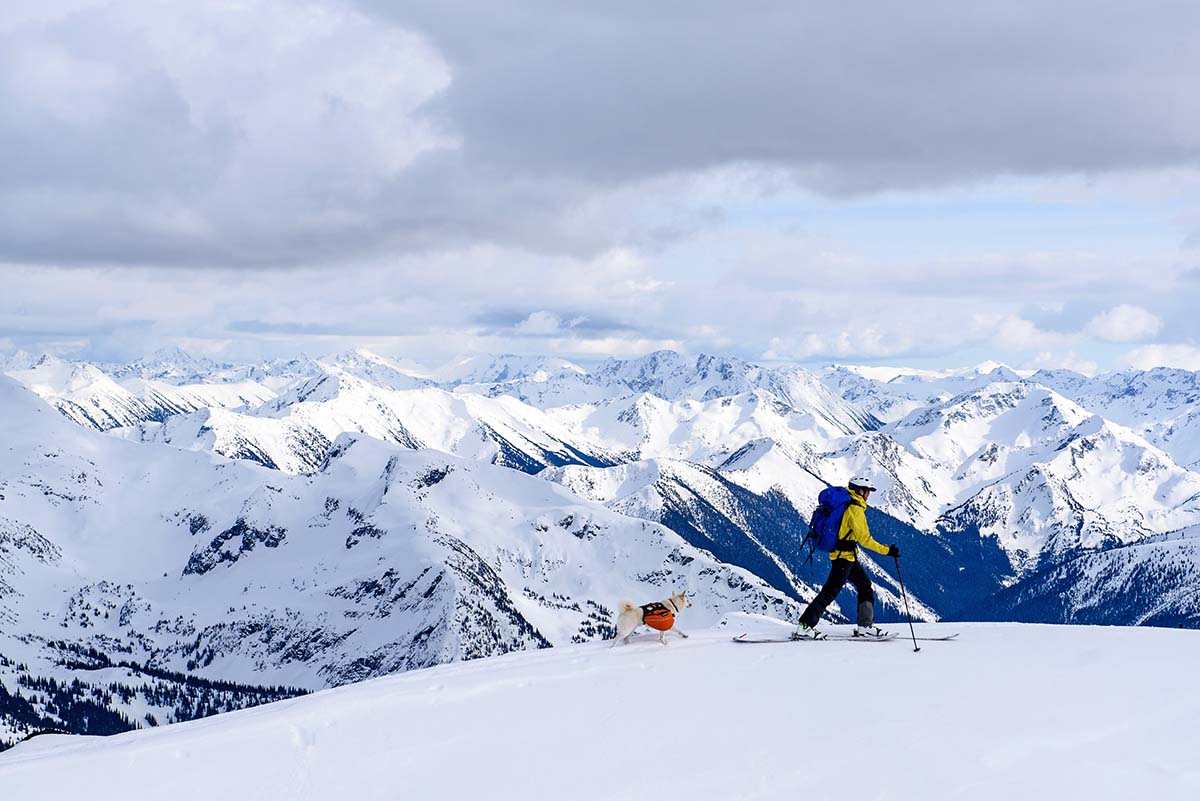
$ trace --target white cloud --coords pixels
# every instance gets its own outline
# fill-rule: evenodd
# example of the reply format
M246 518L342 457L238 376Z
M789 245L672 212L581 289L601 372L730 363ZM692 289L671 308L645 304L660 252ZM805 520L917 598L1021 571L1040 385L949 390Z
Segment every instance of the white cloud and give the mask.
M808 360L824 358L853 359L872 359L906 353L916 349L920 344L910 333L895 326L890 321L887 328L874 324L865 324L861 327L853 327L827 333L808 333L795 337L772 337L760 357L767 361L790 360Z
M381 198L419 157L457 147L460 140L421 108L450 85L450 68L422 35L378 21L336 0L244 0L238 3L91 2L82 9L56 7L39 18L0 19L0 73L21 78L0 79L0 149L20 154L0 186L0 248L15 257L53 262L188 263L285 263L345 253L397 225Z
M552 352L564 354L578 354L594 357L605 357L609 356L626 357L638 356L664 349L684 352L688 351L687 344L680 340L672 339L621 338L615 337L600 337L587 339L551 340Z
M1150 369L1154 367L1170 367L1195 371L1200 371L1200 348L1191 345L1181 344L1171 345L1151 345L1139 348L1125 355L1124 360L1128 365L1137 369Z
M968 333L976 340L992 347L1007 350L1025 350L1048 351L1061 350L1071 347L1078 339L1077 335L1043 330L1034 323L1016 314L1006 313L978 313L973 316L971 329Z
M560 331L562 321L558 315L543 310L531 313L528 317L516 325L515 329L518 334L534 336L544 336L556 334Z
M1099 369L1098 363L1080 356L1076 352L1058 353L1044 351L1039 353L1021 368L1027 370L1052 369L1068 369L1089 376L1095 375Z
M1086 333L1104 341L1117 343L1145 341L1157 335L1162 327L1162 319L1140 307L1127 304L1122 304L1094 317L1085 328Z
M654 292L669 288L673 286L673 282L650 279L632 280L626 282L625 286L629 291L643 293Z

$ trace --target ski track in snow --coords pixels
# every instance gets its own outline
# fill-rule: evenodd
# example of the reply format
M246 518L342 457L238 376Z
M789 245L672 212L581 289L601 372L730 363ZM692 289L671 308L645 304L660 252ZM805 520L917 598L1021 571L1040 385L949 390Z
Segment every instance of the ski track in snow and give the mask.
M1015 799L1192 799L1200 792L1200 771L1190 733L1200 709L1200 694L1157 690L1150 681L1185 682L1200 653L1200 634L1178 630L988 624L920 624L918 634L964 632L957 643L927 643L915 654L903 639L868 649L839 644L784 644L748 650L728 641L735 633L777 634L788 629L768 619L737 614L725 624L661 646L653 634L638 635L628 647L594 643L434 667L202 720L105 738L40 737L0 755L0 796L35 801L42 799L259 799L636 799Z

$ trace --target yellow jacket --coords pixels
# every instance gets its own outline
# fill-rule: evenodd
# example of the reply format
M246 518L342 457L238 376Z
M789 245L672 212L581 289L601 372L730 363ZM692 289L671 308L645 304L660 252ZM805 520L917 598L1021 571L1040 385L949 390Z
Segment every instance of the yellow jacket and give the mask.
M850 488L851 502L846 508L839 528L838 543L830 553L831 560L842 559L856 561L857 550L856 545L860 545L878 553L887 555L889 548L873 539L870 533L865 515L866 501L856 490Z

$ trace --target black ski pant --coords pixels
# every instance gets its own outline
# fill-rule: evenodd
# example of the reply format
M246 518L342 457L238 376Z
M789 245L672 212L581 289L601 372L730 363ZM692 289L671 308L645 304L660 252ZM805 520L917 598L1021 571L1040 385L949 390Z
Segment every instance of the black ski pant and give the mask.
M808 606L800 617L800 622L811 627L816 625L827 608L836 598L848 580L857 590L858 605L857 612L857 625L862 626L872 626L874 622L874 596L871 582L866 572L859 562L845 559L832 560L829 576L820 592Z

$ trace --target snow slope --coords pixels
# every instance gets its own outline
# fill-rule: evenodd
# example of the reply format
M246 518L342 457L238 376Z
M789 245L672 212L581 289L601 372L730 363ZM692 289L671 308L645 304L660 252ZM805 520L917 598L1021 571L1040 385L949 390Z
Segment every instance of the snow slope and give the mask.
M604 468L573 465L543 470L539 477L560 483L580 497L601 503L620 513L665 525L696 547L712 553L720 562L745 568L783 592L806 602L816 596L828 576L829 562L824 556L810 563L801 543L808 530L805 518L783 492L768 491L760 494L748 491L716 470L684 461L657 459ZM866 550L859 557L874 575L878 614L881 620L901 610L898 586ZM827 614L835 620L841 609L855 609L856 600L847 589ZM913 616L931 621L938 617L914 593L911 599Z
M1178 464L1188 467L1200 466L1200 372L1161 367L1144 370L1120 370L1091 377L1065 369L1040 370L1032 374L1018 373L1006 367L988 363L969 370L927 371L835 366L817 372L822 381L844 400L886 422L893 422L915 410L960 395L984 390L992 384L1022 381L1052 390L1095 414L1132 429L1171 455Z
M196 357L178 347L165 347L132 362L104 365L105 372L121 382L131 378L154 380L173 385L192 384L211 382L218 383L224 379L232 366L218 363L206 358Z
M1137 430L1153 443L1169 453L1181 465L1200 468L1200 372L1160 367L1142 371L1136 370L1119 371L1090 379L1068 371L1042 371L1034 375L1033 379L1053 388L1085 407L1109 419Z
M251 460L287 473L308 473L318 468L336 437L350 431L409 448L430 448L533 473L545 466L570 463L609 464L614 460L585 446L576 449L567 440L572 434L540 410L509 397L491 398L475 394L454 394L438 388L392 389L390 385L400 380L394 377L380 385L338 367L329 366L316 376L252 410L206 409L167 420L165 424L148 423L121 432L123 436L140 441L165 443L186 450L208 450L234 458Z
M162 420L168 417L202 409L252 407L259 405L276 397L276 393L255 381L234 381L219 383L172 384L156 380L130 378L121 382L121 386L140 398L155 413L154 420Z
M8 370L8 375L21 382L68 418L81 425L102 430L134 426L147 421L163 421L175 415L213 408L232 408L256 406L276 396L274 391L252 380L210 381L207 374L188 373L193 383L138 377L132 369L115 371L124 377L119 383L95 365L65 361L44 355L27 368ZM164 368L154 371L147 368L144 372L179 379Z
M1030 620L1090 624L1126 624L1160 626L1192 626L1200 614L1200 526L1105 550L1084 552L1023 579L976 608L965 610L974 620Z
M102 430L131 425L156 418L154 411L130 391L117 383L98 368L90 364L67 362L51 356L43 356L27 369L10 370L8 374L23 384L68 418L81 425Z
M875 505L926 530L965 531L996 541L1006 552L1019 576L1078 551L1126 543L1200 522L1200 474L1178 466L1171 457L1134 431L1093 414L1051 390L1026 381L997 381L913 412L879 430L846 441L841 450L823 455L824 461L875 475L881 491Z
M0 656L29 666L28 674L72 680L90 673L63 668L82 649L94 649L117 660L215 679L316 688L433 664L604 637L611 627L613 607L624 596L660 598L684 587L696 596L693 621L710 623L728 611L750 609L782 615L798 614L798 604L743 570L721 564L660 525L624 517L531 475L433 451L404 449L361 435L340 435L322 469L310 476L292 476L243 462L110 437L72 424L10 379L0 379L0 619ZM0 658L0 684L18 678Z
M1200 770L1191 733L1200 710L1200 693L1158 693L1133 677L1182 677L1200 658L1200 634L1176 630L969 624L955 643L928 643L916 654L907 642L741 645L728 641L733 632L788 630L766 618L735 616L726 624L664 646L645 634L621 648L584 644L410 672L203 720L105 738L39 737L0 755L0 784L5 797L34 801L87 798L91 801L251 799L264 801L436 799L658 801L665 799L970 799L976 801L1026 799L1183 801L1200 795ZM948 630L944 625L918 627L923 632ZM832 676L838 691L820 689Z

